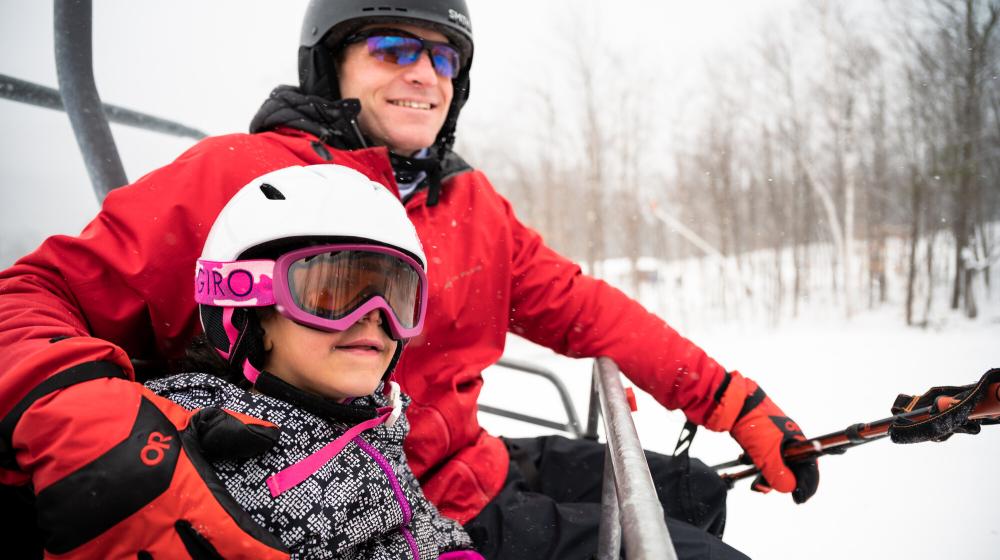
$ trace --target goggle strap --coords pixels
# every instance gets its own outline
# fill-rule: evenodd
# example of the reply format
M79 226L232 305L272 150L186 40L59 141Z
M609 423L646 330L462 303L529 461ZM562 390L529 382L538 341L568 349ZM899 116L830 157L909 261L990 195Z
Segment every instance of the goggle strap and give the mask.
M252 260L223 262L198 259L195 277L195 301L200 304L227 307L261 307L275 304L273 285L274 261L268 260Z
M249 358L245 358L243 366L243 373L246 379L248 379L253 385L257 380L261 373L257 368L252 365Z

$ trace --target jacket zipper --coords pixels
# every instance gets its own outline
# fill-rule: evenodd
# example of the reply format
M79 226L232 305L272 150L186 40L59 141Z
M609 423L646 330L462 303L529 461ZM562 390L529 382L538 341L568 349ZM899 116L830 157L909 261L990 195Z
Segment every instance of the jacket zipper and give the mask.
M367 453L380 467L391 485L397 502L400 507L403 517L403 521L401 525L400 530L408 544L415 560L419 560L420 556L416 541L413 536L408 527L412 518L412 509L402 490L397 477L394 471L386 458L376 449L359 435L353 439L354 443Z

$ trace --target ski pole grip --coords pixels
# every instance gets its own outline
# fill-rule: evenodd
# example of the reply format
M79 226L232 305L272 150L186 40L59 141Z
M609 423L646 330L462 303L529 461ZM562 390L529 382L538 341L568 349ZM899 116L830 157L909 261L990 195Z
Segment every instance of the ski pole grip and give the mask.
M1000 382L995 382L988 386L984 392L983 397L970 414L969 420L995 419L1000 418ZM943 412L961 401L955 397L943 395L936 399L934 405L938 412Z
M970 414L969 418L973 420L990 419L996 419L1000 418L1000 382L995 382L988 387L983 398L977 405Z
M943 412L955 404L959 402L959 400L953 397L949 396L939 396L935 401L935 407L939 412Z

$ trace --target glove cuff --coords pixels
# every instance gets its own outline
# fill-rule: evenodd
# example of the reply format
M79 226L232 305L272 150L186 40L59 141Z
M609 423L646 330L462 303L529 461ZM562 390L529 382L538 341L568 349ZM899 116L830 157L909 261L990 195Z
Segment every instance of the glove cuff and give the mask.
M128 380L128 374L115 364L105 361L93 361L81 363L57 373L45 380L23 397L14 406L4 417L0 418L0 468L20 470L15 458L13 442L14 431L21 419L33 404L63 389L98 379L115 378Z
M736 422L745 412L748 396L756 392L758 388L755 382L742 376L738 371L728 372L716 392L715 399L717 403L705 423L705 427L713 431L726 432L731 431Z

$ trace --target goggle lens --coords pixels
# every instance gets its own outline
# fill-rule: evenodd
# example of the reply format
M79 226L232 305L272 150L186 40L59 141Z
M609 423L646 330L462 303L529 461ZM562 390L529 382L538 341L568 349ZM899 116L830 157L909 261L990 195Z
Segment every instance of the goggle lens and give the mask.
M392 255L359 251L337 251L300 258L289 265L287 276L289 293L296 306L307 314L334 321L344 318L372 298L380 296L386 301L397 321L405 328L413 328L419 319L419 294L421 278L411 265Z

